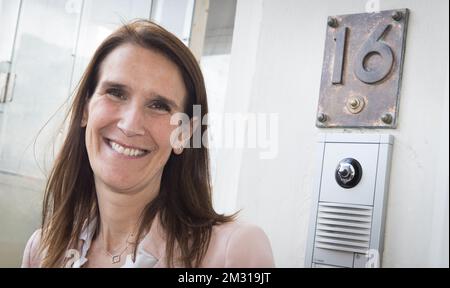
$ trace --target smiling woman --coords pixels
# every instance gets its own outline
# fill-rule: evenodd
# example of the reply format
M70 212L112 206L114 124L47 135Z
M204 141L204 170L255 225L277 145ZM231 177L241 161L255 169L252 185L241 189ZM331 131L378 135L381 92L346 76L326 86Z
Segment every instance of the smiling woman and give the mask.
M86 127L86 146L91 166L95 173L96 186L105 185L110 189L138 194L142 191L146 190L143 196L154 198L158 191L164 166L171 154L170 135L174 127L170 125L170 117L173 113L182 112L186 90L183 83L183 79L176 65L160 53L131 44L123 44L108 55L100 66L99 73L99 82L93 94L86 105L82 125ZM148 193L148 187L152 187L155 191ZM140 203L153 199L141 199ZM179 154L179 150L174 151Z
M212 208L208 151L206 147L192 148L171 145L170 135L178 125L171 125L171 117L178 112L186 113L191 120L187 125L191 136L195 129L201 129L202 135L207 129L193 116L192 105L201 105L202 117L208 113L205 88L202 75L197 62L187 47L174 36L161 27L149 21L139 20L123 26L106 39L96 51L80 83L72 105L68 134L47 183L44 200L42 228L32 235L25 249L22 267L270 267L274 265L271 248L267 237L261 229L253 225L238 223L234 216L219 215ZM179 143L187 143L192 140L184 139Z

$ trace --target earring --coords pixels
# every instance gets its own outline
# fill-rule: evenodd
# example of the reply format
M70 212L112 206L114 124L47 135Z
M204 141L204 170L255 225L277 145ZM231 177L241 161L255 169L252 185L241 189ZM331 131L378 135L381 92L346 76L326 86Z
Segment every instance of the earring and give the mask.
M174 150L175 154L180 155L183 151L183 146L178 146L180 147L174 148Z

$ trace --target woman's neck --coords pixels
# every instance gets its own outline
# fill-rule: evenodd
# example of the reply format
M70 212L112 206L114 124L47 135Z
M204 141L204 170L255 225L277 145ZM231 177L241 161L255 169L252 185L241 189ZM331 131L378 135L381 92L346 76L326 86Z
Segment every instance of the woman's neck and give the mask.
M155 199L159 192L159 184L148 189L137 192L129 193L124 193L115 191L100 181L95 180L100 217L98 238L105 250L110 251L120 249L126 245L126 242L134 240L131 235L136 236L140 218L142 212L148 203Z

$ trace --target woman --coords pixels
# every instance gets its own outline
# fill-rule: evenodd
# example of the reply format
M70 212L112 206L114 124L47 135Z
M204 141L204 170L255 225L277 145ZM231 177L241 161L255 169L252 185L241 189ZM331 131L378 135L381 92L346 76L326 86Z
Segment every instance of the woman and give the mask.
M259 227L238 223L234 216L217 215L212 206L207 147L187 149L194 129L201 129L202 136L206 129L192 114L192 105L201 105L202 117L207 114L207 99L202 75L197 62L187 47L174 36L158 25L144 20L139 20L119 28L100 45L81 80L71 108L71 116L68 134L48 180L44 198L42 228L35 232L27 242L22 267L270 267L274 265L270 244L264 232ZM188 139L179 139L184 145L171 145L171 134L178 125L171 125L171 116L182 111L190 118Z

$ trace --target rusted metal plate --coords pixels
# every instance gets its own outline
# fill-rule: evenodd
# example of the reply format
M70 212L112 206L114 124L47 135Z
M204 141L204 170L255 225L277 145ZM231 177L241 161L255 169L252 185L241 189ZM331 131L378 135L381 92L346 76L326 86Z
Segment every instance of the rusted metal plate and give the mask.
M408 9L401 9L370 13L333 16L328 18L323 66L316 126L324 128L339 127L395 128L397 124L399 102L399 98L408 19L409 13Z

